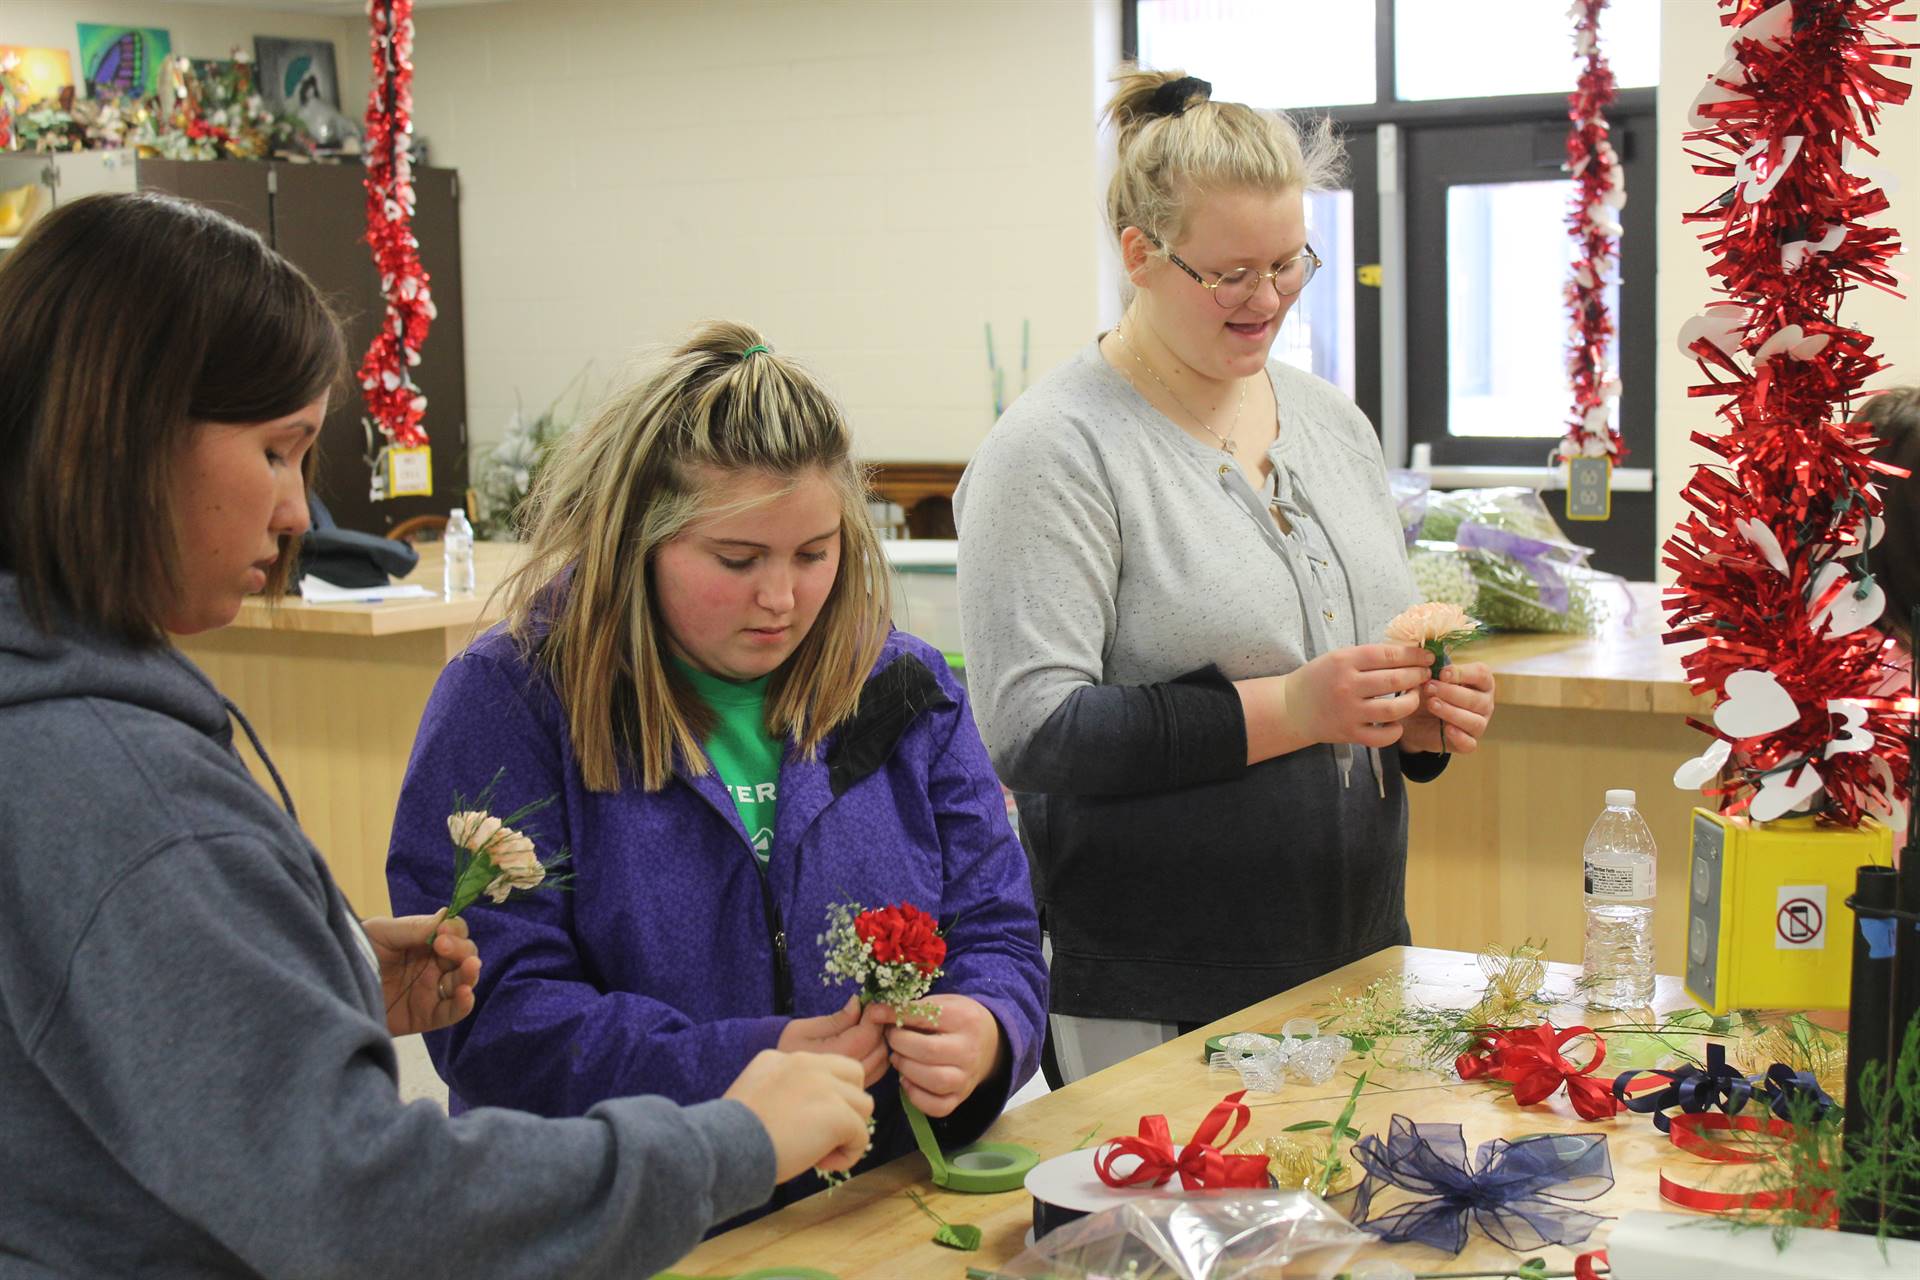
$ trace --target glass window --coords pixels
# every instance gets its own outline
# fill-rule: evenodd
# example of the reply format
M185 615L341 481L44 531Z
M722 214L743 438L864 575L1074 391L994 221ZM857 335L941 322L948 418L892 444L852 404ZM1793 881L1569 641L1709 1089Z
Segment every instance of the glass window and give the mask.
M1323 262L1321 269L1298 297L1280 331L1274 354L1280 359L1332 382L1351 398L1355 393L1356 346L1354 289L1356 269L1353 239L1353 194L1348 190L1308 192L1306 214L1310 243Z
M1573 23L1564 4L1551 0L1405 0L1395 0L1395 96L1403 100L1473 98L1532 93L1571 93L1579 71L1573 44ZM1652 86L1659 82L1660 6L1657 0L1612 0L1601 13L1601 44L1620 87ZM1491 32L1498 32L1497 49L1489 47Z
M1565 377L1568 324L1564 295L1576 246L1563 223L1574 191L1570 180L1451 185L1447 194L1448 431L1455 436L1553 438L1564 433L1572 402ZM1619 292L1617 281L1608 290L1608 307L1618 322ZM1618 368L1617 332L1608 350L1608 365Z
M1211 82L1215 99L1277 109L1371 103L1377 100L1375 64L1375 11L1372 2L1328 4L1323 0L1137 0L1139 63L1153 69L1181 69Z

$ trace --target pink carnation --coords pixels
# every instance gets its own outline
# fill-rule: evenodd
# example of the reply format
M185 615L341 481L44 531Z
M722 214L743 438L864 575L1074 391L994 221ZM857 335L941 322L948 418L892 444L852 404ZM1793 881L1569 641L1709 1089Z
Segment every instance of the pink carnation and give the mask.
M1387 624L1384 634L1386 641L1425 646L1433 642L1461 638L1477 629L1478 624L1459 607L1450 603L1426 602L1409 607Z

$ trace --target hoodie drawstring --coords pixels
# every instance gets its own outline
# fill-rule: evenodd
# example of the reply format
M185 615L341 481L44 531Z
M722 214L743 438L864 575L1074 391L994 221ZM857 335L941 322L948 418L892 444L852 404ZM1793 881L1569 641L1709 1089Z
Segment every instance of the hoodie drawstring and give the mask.
M221 701L230 717L240 724L258 757L265 766L277 789L284 809L290 818L297 826L299 822L291 794L254 728L235 703L221 694Z

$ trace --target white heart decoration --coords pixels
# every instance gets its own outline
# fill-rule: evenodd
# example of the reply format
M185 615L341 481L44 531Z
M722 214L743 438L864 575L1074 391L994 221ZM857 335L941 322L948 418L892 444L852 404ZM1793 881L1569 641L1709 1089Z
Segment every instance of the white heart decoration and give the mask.
M1697 94L1689 109L1689 122L1694 129L1712 128L1718 122L1702 113L1704 107L1749 96L1739 88L1749 80L1747 69L1736 58L1729 58L1706 82Z
M1755 547L1770 566L1783 575L1789 574L1789 569L1777 537L1769 526L1756 518L1742 518L1735 521L1735 529Z
M1603 234L1612 237L1617 237L1623 234L1623 226L1618 222L1614 208L1602 199L1591 204L1587 208L1587 220Z
M1722 768L1730 757L1732 748L1731 743L1724 739L1715 739L1700 756L1688 760L1678 767L1673 776L1674 786L1684 790L1699 790L1717 778Z
M1577 286L1583 289L1589 289L1595 286L1595 278L1589 268L1581 266L1576 268L1572 274L1572 278Z
M1763 363L1783 353L1797 360L1806 360L1817 354L1829 344L1832 335L1826 334L1807 335L1799 324L1789 324L1772 334L1755 353L1755 363Z
M1816 635L1821 634L1823 626L1830 622L1829 638L1843 637L1872 624L1883 614L1886 603L1885 592L1876 581L1869 584L1865 596L1857 595L1857 586L1842 589L1836 598L1824 608L1819 609L1811 618L1811 626ZM1809 602L1816 602L1840 579L1854 582L1845 565L1830 561L1817 572L1809 589Z
M1603 402L1588 410L1583 419L1583 431L1592 434L1606 434L1610 425L1611 407L1609 403Z
M1776 50L1783 49L1792 30L1793 6L1790 0L1783 1L1766 9L1735 29L1728 41L1728 51L1740 38L1758 41L1764 47Z
M1758 203L1767 199L1796 159L1804 144L1803 136L1790 135L1781 139L1781 152L1778 160L1763 176L1758 167L1770 153L1771 141L1764 139L1756 143L1743 154L1735 165L1735 179L1741 190L1742 198L1748 203Z
M1892 818L1894 809L1895 783L1891 769L1880 756L1870 756L1868 763L1869 771L1877 786L1877 793L1869 794L1867 808L1881 818Z
M1698 339L1705 338L1729 356L1738 355L1740 348L1740 335L1746 323L1746 308L1738 303L1722 302L1710 304L1682 325L1678 339L1678 344L1683 355L1694 356L1691 346Z
M1885 533L1885 522L1879 517L1867 517L1867 536L1863 543L1859 540L1860 521L1855 521L1848 531L1856 540L1838 553L1841 558L1859 555L1863 551L1878 545L1883 540Z
M1746 739L1765 735L1793 724L1800 718L1800 710L1771 671L1745 670L1729 674L1724 685L1724 698L1714 712L1714 724L1728 739Z
M1782 266L1787 271L1797 271L1813 253L1827 253L1838 247L1845 240L1846 230L1845 224L1834 224L1817 240L1796 240L1782 244Z
M1612 452L1609 439L1604 435L1588 435L1580 447L1581 456L1590 457L1607 456Z
M1830 699L1827 704L1828 712L1842 717L1843 736L1831 740L1825 748L1824 757L1830 759L1837 754L1870 750L1875 744L1874 735L1865 729L1869 712L1865 705L1854 699Z
M1762 822L1774 820L1807 803L1824 790L1824 780L1811 763L1803 762L1798 766L1770 774L1760 782L1749 810L1750 817Z

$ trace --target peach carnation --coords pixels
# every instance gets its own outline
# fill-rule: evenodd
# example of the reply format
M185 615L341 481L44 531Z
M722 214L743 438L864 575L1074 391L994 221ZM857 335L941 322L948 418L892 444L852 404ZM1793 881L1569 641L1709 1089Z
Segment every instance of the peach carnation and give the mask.
M1384 634L1387 641L1427 647L1437 642L1443 644L1465 639L1478 630L1478 623L1455 604L1441 602L1428 602L1410 606L1387 624Z

